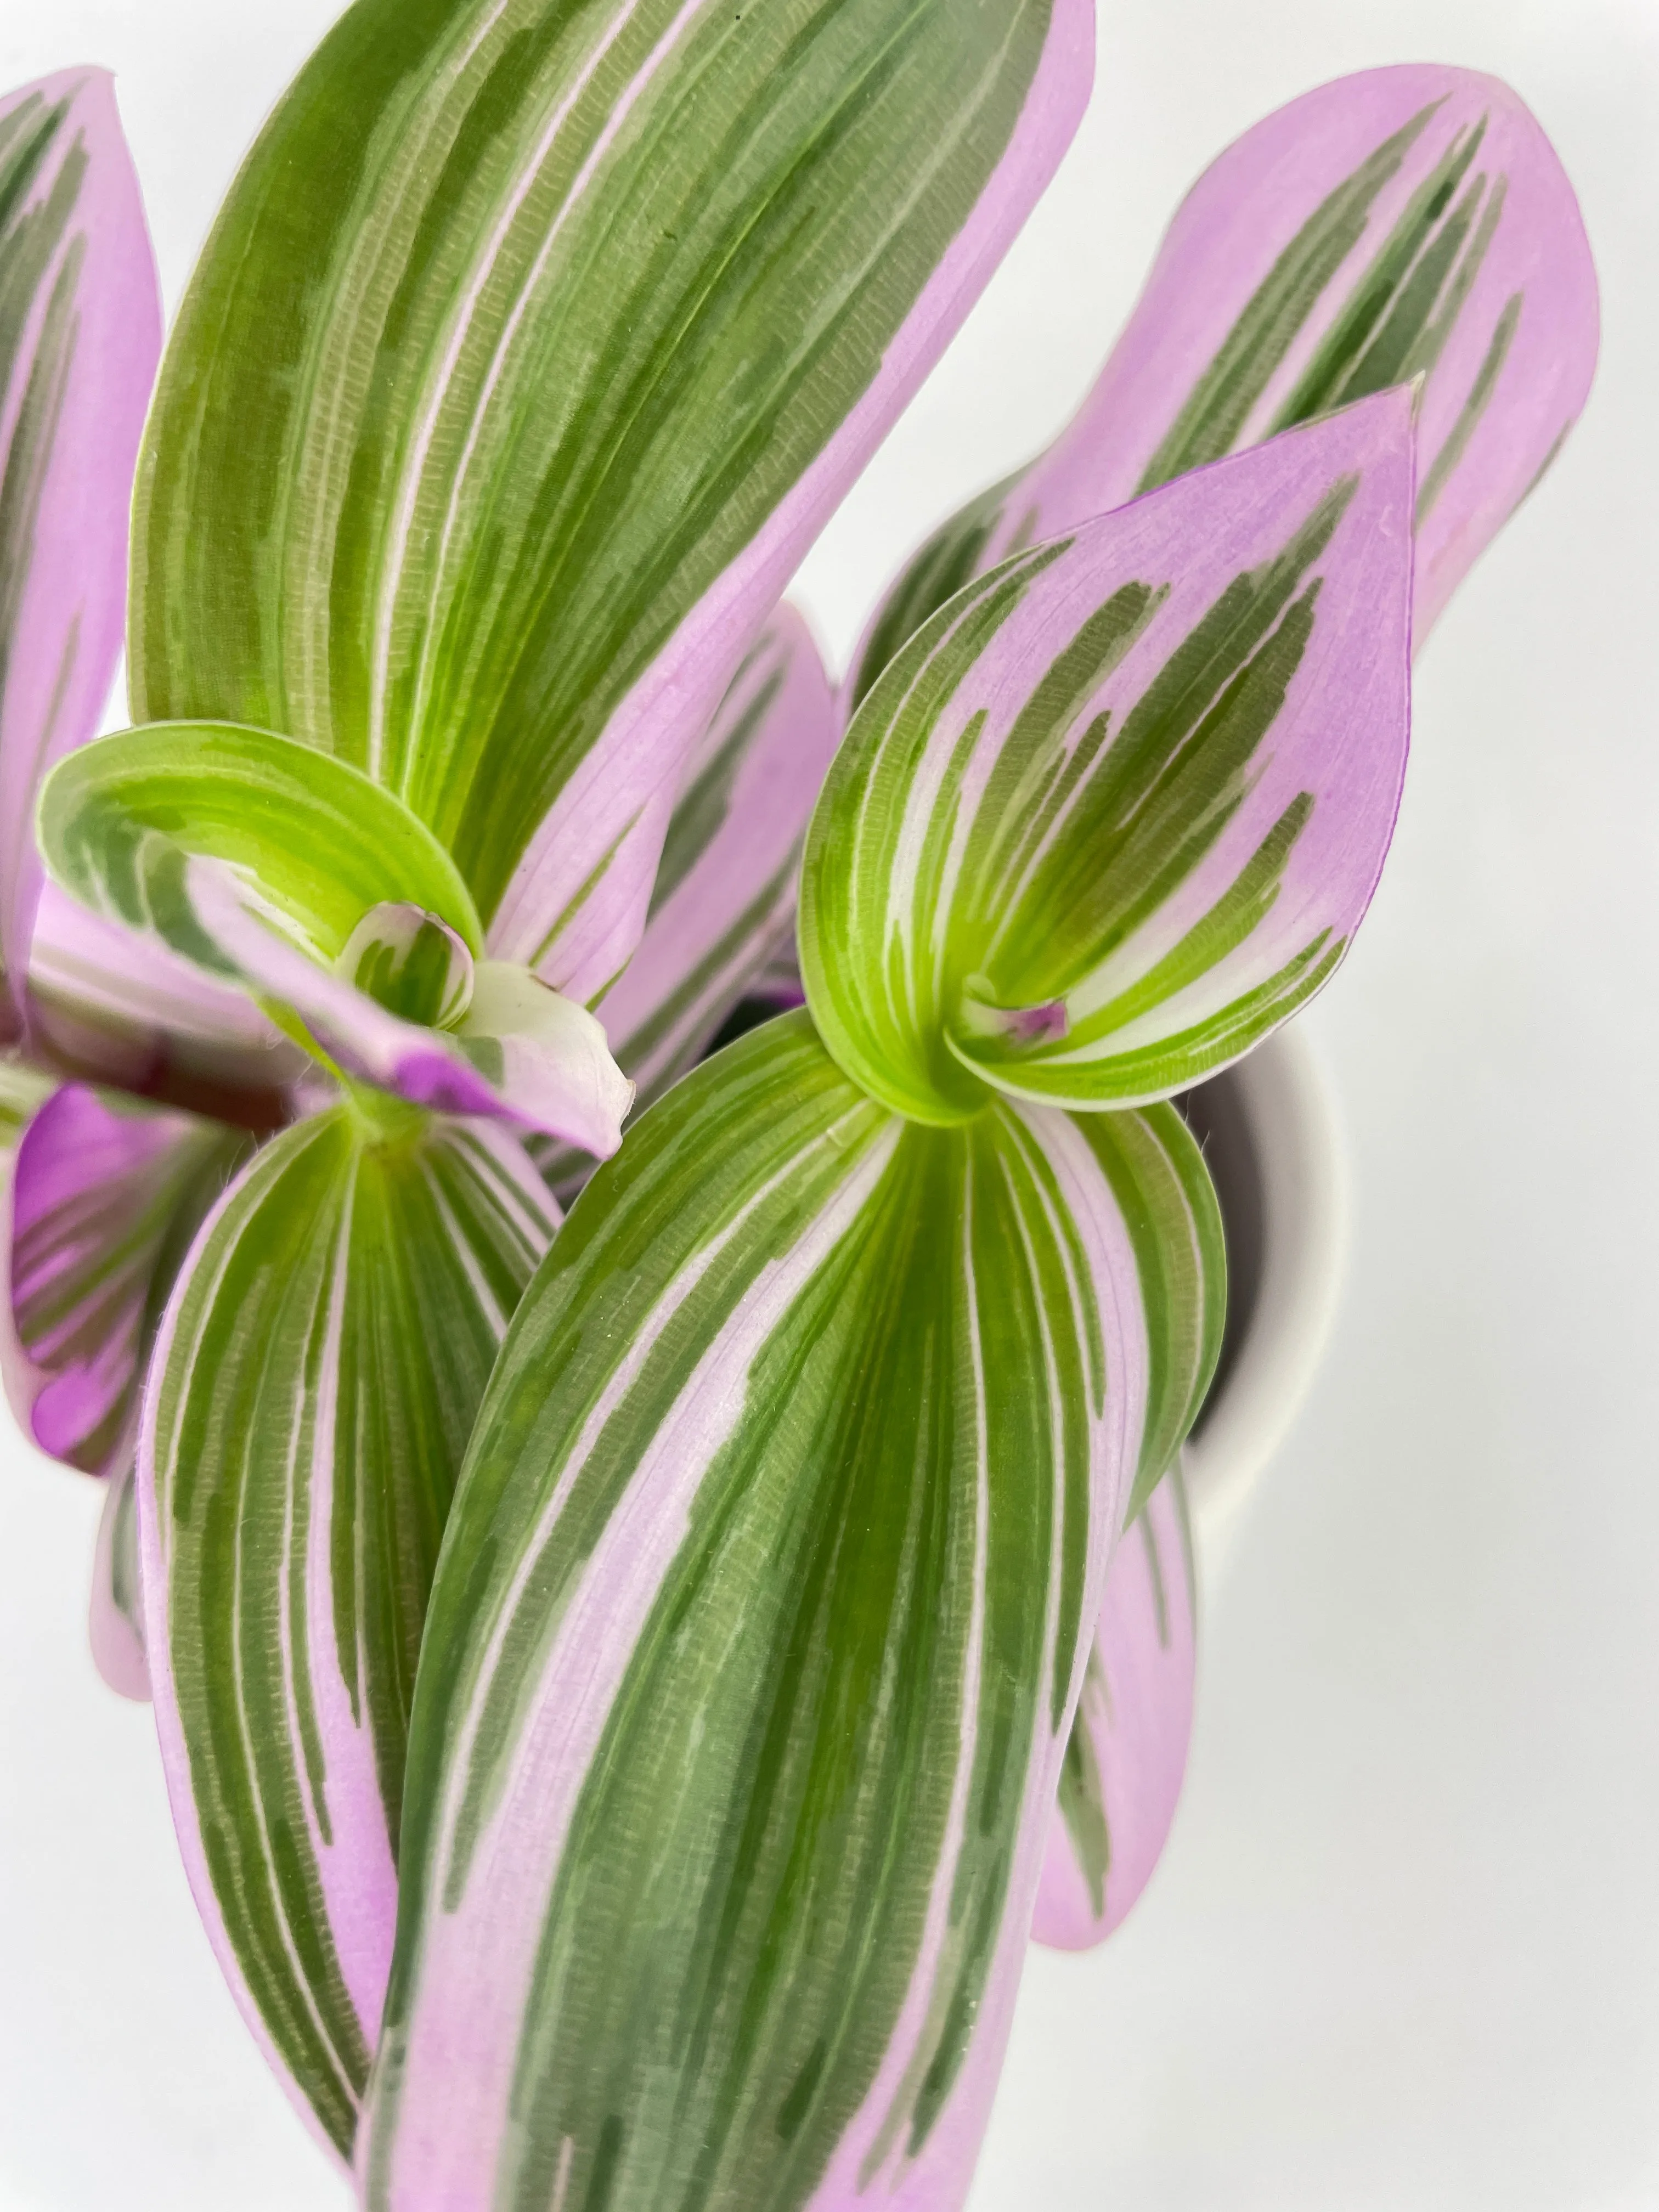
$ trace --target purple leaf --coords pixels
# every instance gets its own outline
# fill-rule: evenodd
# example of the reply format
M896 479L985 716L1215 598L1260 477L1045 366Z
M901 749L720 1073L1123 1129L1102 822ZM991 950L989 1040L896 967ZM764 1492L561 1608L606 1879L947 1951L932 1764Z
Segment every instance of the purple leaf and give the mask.
M137 446L160 349L161 323L155 272L137 186L106 74L80 69L51 76L0 100L0 1033L20 1027L28 942L42 877L32 836L34 794L47 767L96 729L120 648L125 611L127 520Z
M598 1006L620 1063L647 1103L696 1060L726 1015L766 968L781 940L792 937L799 853L808 818L841 733L836 702L812 637L798 612L781 606L741 670L689 766L664 849L646 933L628 969Z
M1194 1674L1194 1583L1186 1501L1178 1468L1172 1468L1120 1540L1108 1574L1105 1595L1060 1780L1058 1815L1051 1825L1033 1926L1034 1940L1054 1948L1079 1950L1102 1941L1119 1925L1141 1893L1166 1843L1182 1784L1192 1721Z
M105 1474L119 1466L131 1449L144 1361L168 1288L195 1229L248 1145L245 1136L198 1117L69 1083L36 1111L18 1146L13 1174L7 1315L13 1340L6 1381L17 1418L41 1449L88 1473Z
M1176 476L1388 386L1422 377L1413 627L1419 646L1468 568L1549 465L1586 400L1598 348L1597 284L1576 198L1554 150L1525 104L1496 78L1437 65L1409 65L1364 72L1321 87L1270 115L1228 149L1200 178L1176 214L1132 319L1073 422L1036 463L966 507L918 554L884 604L856 663L860 696L902 641L951 592L1018 546L1054 537Z

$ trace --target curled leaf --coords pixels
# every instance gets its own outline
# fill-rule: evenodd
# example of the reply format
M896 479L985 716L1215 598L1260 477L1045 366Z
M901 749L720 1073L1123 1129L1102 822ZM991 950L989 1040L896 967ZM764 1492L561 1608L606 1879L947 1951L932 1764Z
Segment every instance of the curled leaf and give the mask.
M1411 395L1395 390L1187 477L1066 536L1016 556L947 601L890 665L856 714L814 813L803 873L801 947L807 998L827 1045L852 1078L900 1112L943 1124L981 1112L992 1091L1092 1110L1170 1095L1237 1058L1310 998L1334 969L1370 901L1393 830L1407 750L1413 479Z
M574 11L556 0L358 0L276 106L220 216L171 340L141 467L134 536L133 696L143 719L213 718L279 730L355 763L402 799L454 854L491 933L491 949L589 1005L621 974L644 928L651 886L684 766L807 546L954 331L1050 175L1086 103L1094 44L1089 0L932 0L896 11L890 0L605 0Z

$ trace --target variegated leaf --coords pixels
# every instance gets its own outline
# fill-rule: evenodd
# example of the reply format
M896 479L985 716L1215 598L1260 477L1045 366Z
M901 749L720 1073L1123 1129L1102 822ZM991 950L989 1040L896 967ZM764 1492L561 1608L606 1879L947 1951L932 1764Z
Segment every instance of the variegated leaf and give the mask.
M1221 155L1182 204L1129 325L1074 422L1034 465L970 502L925 545L887 595L855 662L860 697L906 638L959 586L1024 544L1057 536L1188 471L1389 386L1421 380L1413 634L1420 645L1462 577L1553 460L1585 401L1595 368L1600 325L1595 276L1573 190L1539 123L1511 89L1492 77L1434 64L1370 70L1324 85L1273 112Z
M33 1115L18 1144L14 1168L7 1277L10 1355L5 1363L8 1392L19 1421L42 1450L84 1471L105 1474L124 1465L131 1453L146 1360L167 1294L195 1231L250 1146L246 1134L213 1121L77 1084L58 1087Z
M94 1662L106 1685L131 1701L148 1702L151 1694L145 1644L136 1485L133 1464L129 1461L110 1479L95 1546L88 1623L89 1641Z
M342 2157L349 2155L391 1957L406 1727L428 1592L461 1457L505 1324L556 1226L550 1200L516 1140L491 1123L438 1122L403 1108L397 1125L370 1126L348 1104L300 1122L256 1155L203 1229L167 1310L141 1437L138 1470L146 1638L168 1789L193 1890L239 2004L301 2108Z
M1077 1126L1113 1187L1132 1239L1148 1343L1148 1413L1123 1535L1115 1554L1060 1784L1033 1930L1037 1941L1077 1948L1103 1939L1123 1917L1148 1879L1168 1832L1184 1770L1192 1708L1194 1606L1190 1559L1172 1549L1172 1529L1186 1545L1186 1509L1176 1455L1208 1392L1219 1355L1227 1305L1225 1245L1218 1203L1198 1143L1170 1105L1079 1117Z
M31 836L34 790L48 766L96 728L121 645L128 516L136 453L161 344L160 310L155 269L137 183L106 74L77 69L0 98L0 1036L16 1034L24 1018L27 946L41 877Z
M170 344L140 476L135 537L133 697L145 719L216 718L277 729L352 761L400 796L457 856L501 957L525 962L585 1004L617 977L636 943L683 765L811 538L951 334L1050 174L1087 100L1094 42L1089 0L605 0L575 9L557 0L356 0L278 106L221 215Z
M443 848L401 801L346 763L281 736L228 725L170 724L134 729L82 748L47 779L38 814L40 846L55 880L94 914L155 939L216 980L241 983L290 1035L346 1073L426 1107L514 1121L606 1153L615 1149L632 1090L611 1060L596 1018L514 965L481 958L482 933L468 891Z
M96 1080L172 1096L224 1092L226 1110L248 1114L251 1093L278 1094L302 1077L311 1063L240 988L211 976L150 936L138 943L127 926L88 911L48 877L42 887L29 952L29 1003L33 1031L55 1061ZM272 1097L275 1122L287 1117Z
M811 810L841 733L837 706L811 635L799 614L781 606L743 666L691 761L669 827L644 938L623 974L597 1008L621 1069L635 1085L640 1103L649 1103L696 1062L738 1002L760 981L784 941L792 946L800 849ZM554 1188L579 1179L592 1165L589 1158L535 1139L530 1148Z
M1333 971L1371 896L1392 830L1407 746L1412 477L1411 395L1395 390L1186 477L1064 538L1019 554L957 595L910 641L866 697L834 763L809 834L802 888L801 954L809 1002L828 1047L854 1079L901 1112L943 1124L981 1112L992 1090L1092 1109L1169 1095L1237 1058L1307 1000Z
M1066 1950L1089 1948L1114 1931L1139 1897L1166 1844L1183 1779L1193 1713L1195 1616L1194 1571L1184 1488L1178 1463L1171 1467L1120 1543L1109 1569L1103 1607L1063 1767L1032 1929L1036 1942Z
M359 2177L375 2209L605 2204L610 2212L746 2212L893 2201L950 2209L963 2198L1001 2055L1085 1649L1145 1420L1147 1355L1130 1230L1095 1151L1066 1115L998 1103L966 1128L929 1131L888 1115L839 1074L801 1012L731 1047L673 1090L588 1186L515 1321L478 1424L434 1593L411 1729L398 1943Z

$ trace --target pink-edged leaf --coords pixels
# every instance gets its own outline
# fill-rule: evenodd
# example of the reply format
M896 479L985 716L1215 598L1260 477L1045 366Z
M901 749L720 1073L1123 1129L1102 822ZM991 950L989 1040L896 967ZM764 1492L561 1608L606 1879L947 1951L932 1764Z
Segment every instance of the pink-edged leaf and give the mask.
M400 795L454 854L490 929L490 948L590 1005L618 977L637 945L684 766L809 544L959 325L1050 176L1087 102L1095 43L1091 0L999 0L896 8L891 0L599 0L573 13L562 0L358 0L280 101L222 213L171 339L141 473L135 527L133 699L146 719L216 718L271 727L352 760Z
M1051 1825L1031 1933L1037 1942L1064 1949L1088 1948L1113 1932L1141 1894L1167 1841L1183 1780L1192 1722L1194 1677L1195 1586L1187 1505L1178 1465L1169 1471L1121 1539L1108 1575L1105 1595L1062 1771L1056 1817Z
M225 864L197 858L185 870L188 902L209 935L251 984L297 1016L318 1046L345 1073L435 1112L496 1118L562 1139L600 1158L615 1152L634 1091L611 1057L603 1028L594 1016L513 963L471 960L455 939L466 966L465 1012L453 1033L405 1019L285 937ZM430 927L453 939L434 916Z
M764 971L781 940L792 934L799 854L808 818L841 733L836 702L814 641L802 618L787 605L778 610L745 662L692 760L669 829L644 938L626 971L598 1006L621 1065L647 1103L693 1065L730 1010Z
M809 1004L828 1046L851 1077L899 1111L934 1122L978 1114L993 1090L1092 1110L1170 1095L1239 1057L1310 997L1334 969L1370 901L1392 832L1407 751L1413 452L1411 393L1394 389L1193 474L1006 562L957 594L909 641L865 699L833 765L811 826L803 875L800 945Z
M774 963L792 960L799 856L807 819L841 732L838 707L807 624L787 605L780 607L743 666L690 764L667 836L645 935L628 968L597 1007L619 1066L635 1085L639 1104L648 1104L695 1064L744 994L761 992ZM531 1147L553 1188L573 1188L592 1167L587 1155L541 1140ZM769 991L778 1007L801 1001L786 985Z
M232 1091L281 1091L296 1081L310 1064L242 988L214 977L155 939L84 908L49 879L42 886L30 948L29 986L32 1018L37 1033L57 1060L93 1077L138 1091L201 1082Z
M557 1212L515 1138L493 1122L440 1122L411 1112L370 1126L348 1103L295 1125L256 1154L202 1228L173 1291L155 1352L137 1461L145 1633L167 1787L192 1889L239 2005L302 2112L338 2156L349 2159L392 1951L405 1734L427 1595L458 1470L507 1319L556 1227Z
M9 1389L18 1419L41 1449L88 1473L109 1474L130 1455L146 1358L169 1288L196 1229L249 1145L246 1135L187 1113L155 1108L78 1083L59 1087L33 1116L18 1145L14 1165L8 1267Z
M55 75L0 99L0 1032L21 1025L30 932L41 878L31 835L34 793L49 764L92 734L101 713L120 647L125 610L127 521L137 447L160 350L161 318L155 271L137 185L106 74L80 69Z
M951 2212L964 2198L1006 2040L1086 1644L1147 1417L1151 1365L1128 1210L1090 1137L1066 1115L998 1103L965 1129L927 1130L889 1115L836 1071L803 1011L742 1039L668 1092L588 1185L514 1321L457 1495L422 1651L406 1784L398 1940L358 2176L374 2212L605 2203L613 2212L901 2203Z
M131 1461L110 1478L95 1546L88 1621L89 1646L100 1676L110 1688L132 1702L149 1702L151 1691L145 1645L136 1485Z
M349 764L274 733L227 725L176 724L129 730L83 747L48 777L38 809L38 836L53 879L94 915L155 939L216 980L252 992L293 1039L319 1051L345 1073L434 1110L497 1116L606 1154L616 1147L632 1089L610 1060L600 1024L520 968L482 958L482 928L451 858L407 807Z
M888 596L857 661L860 694L903 640L951 592L1019 545L1057 535L1179 474L1389 385L1422 379L1413 631L1420 645L1463 574L1550 465L1585 402L1600 333L1596 279L1575 196L1551 143L1522 100L1496 78L1437 64L1370 70L1324 85L1275 112L1233 143L1200 178L1176 214L1132 319L1075 420L1037 462L971 504L931 540Z

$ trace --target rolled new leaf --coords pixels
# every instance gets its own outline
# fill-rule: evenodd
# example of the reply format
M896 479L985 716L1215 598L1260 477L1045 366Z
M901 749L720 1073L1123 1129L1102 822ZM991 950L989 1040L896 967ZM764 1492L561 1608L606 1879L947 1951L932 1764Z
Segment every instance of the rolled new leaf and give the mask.
M204 1227L169 1304L146 1402L138 1472L145 1635L169 1793L193 1891L240 2006L301 2110L341 2157L349 2157L380 2015L392 1937L406 1728L426 1598L460 1460L502 1331L557 1219L517 1140L494 1125L435 1122L410 1109L376 1127L344 1105L289 1128L254 1157Z
M1393 390L1184 478L1069 535L1017 555L947 602L892 661L858 711L814 814L804 864L800 941L807 998L828 1048L852 1078L898 1111L943 1125L980 1113L992 1091L1091 1109L1165 1097L1235 1060L1309 999L1334 970L1372 893L1393 829L1407 747L1413 485L1411 394Z
M80 69L62 73L0 98L0 1038L17 1033L24 1020L28 942L42 878L31 835L34 792L47 767L91 734L101 713L122 641L127 521L135 460L161 341L155 270L137 183L106 74Z
M635 949L683 766L805 548L957 325L1052 172L1087 100L1093 46L1090 0L607 0L574 11L557 0L357 0L279 103L222 212L170 343L137 489L132 634L134 704L144 719L220 719L279 730L350 760L400 796L455 854L491 931L491 949L592 1004Z
M131 730L83 748L48 778L38 810L40 847L55 880L94 914L155 939L213 977L247 988L289 1032L342 1071L427 1108L511 1120L608 1154L632 1097L592 1015L510 964L482 959L482 932L469 893L448 855L416 815L350 764L271 732L213 724L174 724Z
M248 1136L219 1123L77 1084L58 1087L38 1107L21 1136L15 1158L6 1273L10 1355L4 1362L9 1395L21 1425L42 1450L89 1474L118 1473L130 1459L147 1358L172 1284L198 1228L251 1146Z
M669 827L644 936L629 966L597 1007L621 1068L635 1085L640 1103L649 1103L696 1061L738 1002L760 981L782 941L793 942L799 855L808 817L842 731L837 706L811 633L793 608L781 606L744 664L691 760ZM553 1187L580 1178L592 1161L540 1143L531 1147Z
M1130 1230L1096 1151L1066 1115L998 1103L966 1128L907 1127L845 1080L798 1012L718 1054L653 1108L586 1190L514 1322L458 1492L422 1654L408 1774L398 1948L359 2174L372 2208L607 2206L607 2212L774 2212L878 2200L949 2208L962 2203L1000 2059L1088 1632L1145 1422L1147 1358Z
M1573 190L1549 141L1524 103L1498 79L1444 66L1407 65L1367 71L1328 83L1276 111L1231 146L1201 177L1176 214L1131 321L1075 420L1040 459L969 504L923 548L888 595L856 661L860 697L901 643L954 591L1020 545L1056 536L1178 475L1389 386L1421 380L1413 627L1419 645L1462 576L1554 459L1585 401L1595 364L1599 325L1596 279Z
M1117 1928L1140 1895L1167 1842L1184 1775L1193 1712L1196 1607L1193 1556L1185 1495L1178 1465L1170 1468L1119 1544L1109 1571L1105 1595L1061 1774L1056 1816L1051 1824L1032 1930L1037 1942L1064 1949L1087 1948Z

